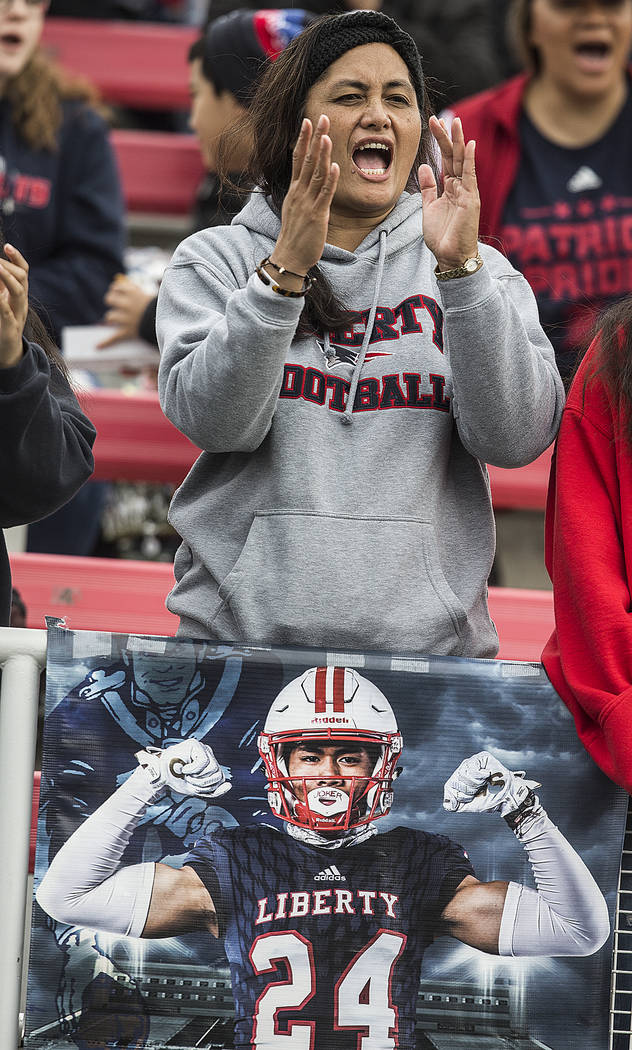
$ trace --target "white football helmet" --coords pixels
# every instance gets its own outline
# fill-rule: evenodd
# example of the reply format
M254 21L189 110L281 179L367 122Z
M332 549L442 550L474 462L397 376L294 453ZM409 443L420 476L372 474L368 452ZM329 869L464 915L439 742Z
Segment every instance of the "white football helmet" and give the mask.
M313 667L286 685L273 702L258 740L258 746L268 777L268 802L274 814L289 823L318 832L335 831L343 832L369 823L389 813L393 798L393 785L403 744L394 713L388 700L376 686L352 669L340 667ZM315 742L340 746L355 744L366 747L370 754L376 752L377 756L370 777L347 777L353 781L350 795L333 784L328 788L321 777L288 777L287 756L292 744ZM302 781L304 801L300 799L295 790L297 780Z

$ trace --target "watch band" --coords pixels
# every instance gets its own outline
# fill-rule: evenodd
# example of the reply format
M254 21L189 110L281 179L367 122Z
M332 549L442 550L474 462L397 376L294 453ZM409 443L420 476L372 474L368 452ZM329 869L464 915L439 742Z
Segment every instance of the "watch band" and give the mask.
M434 272L437 280L442 281L459 278L471 275L477 272L483 266L483 260L479 253L476 256L468 259L460 266L446 271L440 272L437 265Z

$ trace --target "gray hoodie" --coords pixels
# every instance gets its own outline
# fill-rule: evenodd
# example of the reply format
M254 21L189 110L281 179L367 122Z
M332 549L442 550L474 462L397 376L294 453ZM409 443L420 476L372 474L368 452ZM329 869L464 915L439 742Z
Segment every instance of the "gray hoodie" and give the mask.
M181 618L180 633L257 644L285 644L494 657L498 638L486 606L487 580L495 551L494 522L485 462L512 468L532 461L554 440L563 407L563 388L528 284L494 248L479 246L486 264L474 275L437 284L433 259L422 238L421 196L404 194L387 219L352 252L326 244L320 266L359 320L349 329L318 337L294 338L303 300L278 296L254 274L255 266L272 251L281 224L261 194L254 194L230 226L201 231L184 241L176 252L160 289L157 323L161 354L158 389L166 416L203 451L171 502L170 519L183 540L175 560L176 583L166 603Z

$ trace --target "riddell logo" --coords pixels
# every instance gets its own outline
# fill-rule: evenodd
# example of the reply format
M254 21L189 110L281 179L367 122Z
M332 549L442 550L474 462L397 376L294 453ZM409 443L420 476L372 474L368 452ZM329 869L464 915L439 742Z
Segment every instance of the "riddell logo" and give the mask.
M330 716L328 717L318 718L314 718L311 720L312 724L315 723L319 724L324 723L341 723L348 724L349 720L344 717L338 717Z
M333 865L316 874L314 877L314 881L346 881L346 877L340 873L338 868Z

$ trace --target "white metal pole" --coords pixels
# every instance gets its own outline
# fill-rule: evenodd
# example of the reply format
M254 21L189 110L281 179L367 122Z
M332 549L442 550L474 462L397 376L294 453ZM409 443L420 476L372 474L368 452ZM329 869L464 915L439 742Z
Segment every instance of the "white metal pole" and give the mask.
M0 926L4 946L0 954L0 1047L12 1050L18 1046L20 990L24 936L34 765L35 761L40 673L45 664L46 646L46 631L0 628L0 665L2 669L0 700Z

